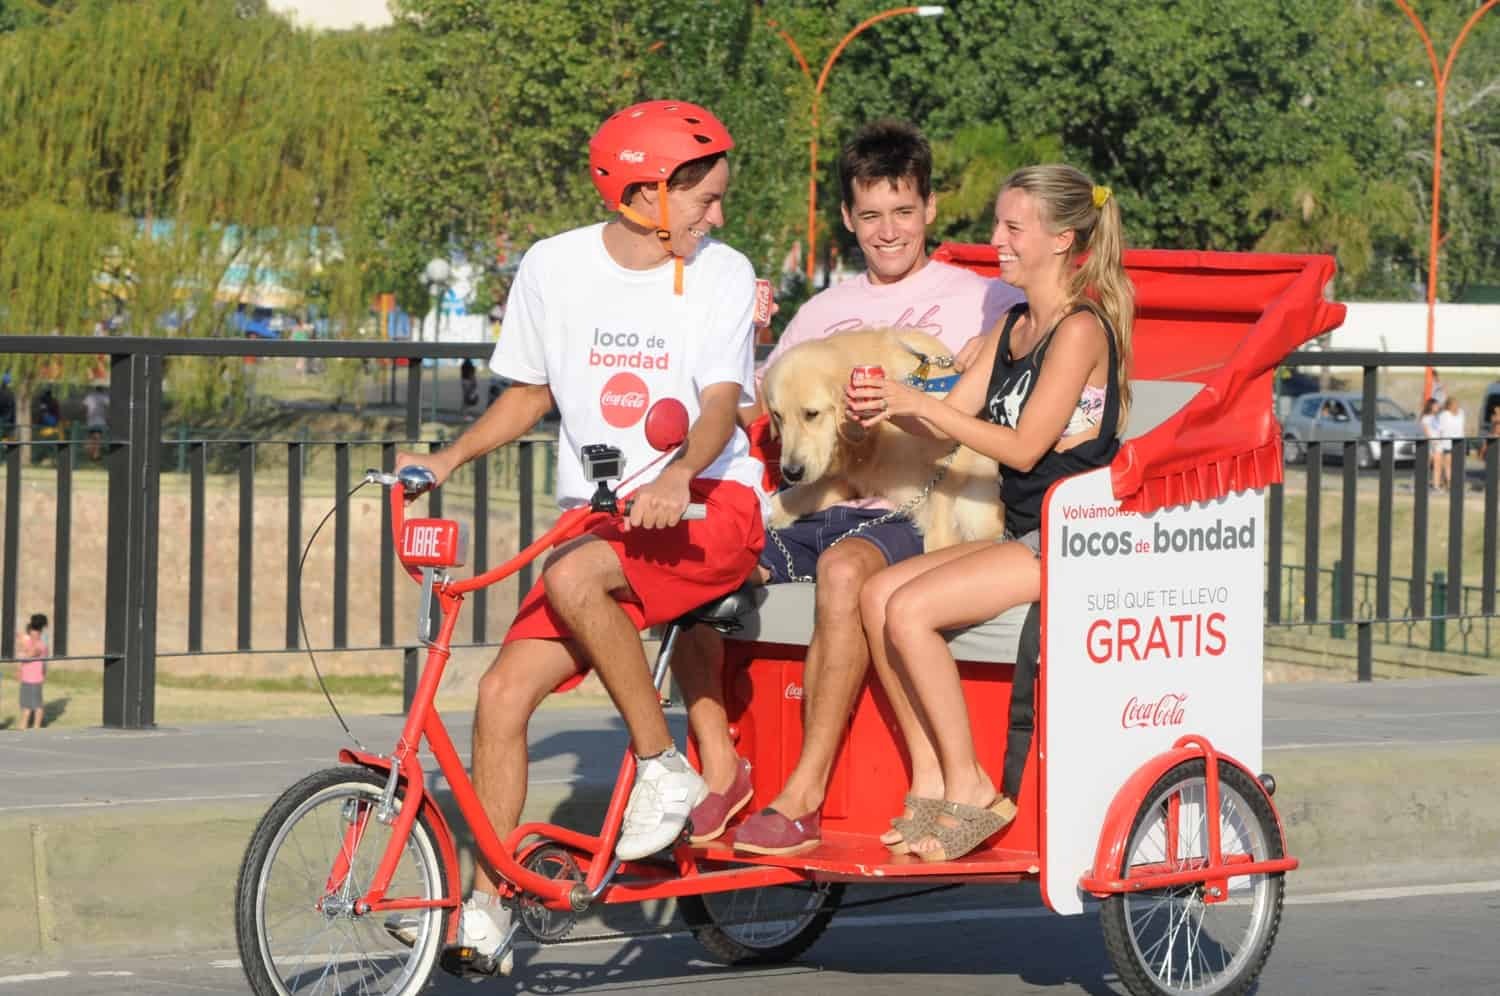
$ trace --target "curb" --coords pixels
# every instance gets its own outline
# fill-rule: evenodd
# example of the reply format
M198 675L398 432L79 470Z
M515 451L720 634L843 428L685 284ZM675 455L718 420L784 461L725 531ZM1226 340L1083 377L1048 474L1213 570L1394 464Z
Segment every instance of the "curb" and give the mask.
M83 811L46 810L0 822L0 896L0 964L90 956L234 948L234 888L246 846L272 798L240 803L161 807L125 806ZM613 786L577 784L538 786L530 795L521 821L541 820L580 827L599 824ZM472 864L472 838L452 805L443 804L455 830L466 887Z

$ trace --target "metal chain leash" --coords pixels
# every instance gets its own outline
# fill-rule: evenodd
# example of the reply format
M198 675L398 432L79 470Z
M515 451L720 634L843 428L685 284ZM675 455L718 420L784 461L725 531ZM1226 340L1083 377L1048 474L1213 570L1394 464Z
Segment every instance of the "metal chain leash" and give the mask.
M909 516L944 478L958 450L957 445L939 461L935 475L918 494L878 517L861 523L832 542L821 552L825 553L846 539L857 536L870 529L902 516ZM792 555L779 536L779 530L767 529L768 534L786 561L788 578L793 582L804 583L816 583L816 577L797 574Z

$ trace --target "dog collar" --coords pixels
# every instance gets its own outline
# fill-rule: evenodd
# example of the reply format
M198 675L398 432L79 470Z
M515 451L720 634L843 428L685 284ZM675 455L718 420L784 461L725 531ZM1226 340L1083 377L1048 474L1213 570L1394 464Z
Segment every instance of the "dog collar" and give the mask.
M951 391L959 379L959 374L954 374L937 378L924 378L914 374L906 378L906 384L928 393L945 392Z

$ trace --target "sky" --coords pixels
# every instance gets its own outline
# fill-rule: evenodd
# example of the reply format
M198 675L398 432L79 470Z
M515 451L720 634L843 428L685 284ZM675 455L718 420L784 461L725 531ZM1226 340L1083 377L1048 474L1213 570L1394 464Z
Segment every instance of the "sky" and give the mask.
M270 0L269 6L273 11L290 13L296 22L307 27L342 29L356 26L377 27L390 23L391 19L387 9L386 0Z

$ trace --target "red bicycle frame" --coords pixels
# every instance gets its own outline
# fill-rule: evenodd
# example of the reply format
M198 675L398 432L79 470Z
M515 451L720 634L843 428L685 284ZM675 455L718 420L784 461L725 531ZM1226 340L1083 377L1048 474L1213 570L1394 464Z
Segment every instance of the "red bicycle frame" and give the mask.
M358 913L431 908L456 908L460 901L455 893L438 901L385 895L418 812L425 806L439 812L427 789L418 751L425 738L474 837L478 852L503 879L507 895L526 892L551 908L580 910L596 902L619 903L781 884L804 880L807 874L791 868L763 867L701 872L695 858L684 849L676 854L676 867L605 860L617 842L634 776L635 757L626 749L600 834L595 836L544 823L521 824L502 841L492 827L433 701L450 655L450 643L465 595L505 579L559 542L583 531L596 519L607 514L580 508L565 512L547 532L508 561L484 573L462 580L440 580L434 587L442 615L438 636L428 643L428 655L398 745L389 759L345 750L341 757L373 768L389 768L388 800L403 783L402 804L384 853L366 893L355 901ZM584 854L585 878L581 883L542 876L523 867L522 845L534 835ZM330 891L347 873L348 857L368 820L368 810L349 830L348 844L329 877ZM398 547L405 518L405 500L401 487L390 488L393 535ZM451 838L438 842L450 867L457 867ZM611 885L612 878L624 868L634 880ZM408 574L420 581L420 571L402 563ZM450 891L457 888L456 876L450 876Z

